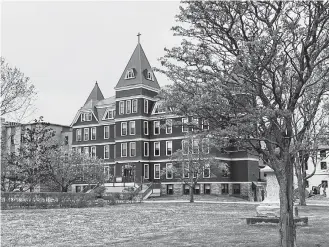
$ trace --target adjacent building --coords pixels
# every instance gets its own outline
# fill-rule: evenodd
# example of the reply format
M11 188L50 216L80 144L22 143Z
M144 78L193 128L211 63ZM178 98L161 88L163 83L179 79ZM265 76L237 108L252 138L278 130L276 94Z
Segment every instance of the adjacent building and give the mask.
M188 193L188 189L181 182L176 180L171 176L161 176L160 171L171 165L171 154L182 147L182 142L185 135L189 130L188 123L192 121L197 122L202 129L206 131L211 128L206 120L171 115L161 106L161 102L156 99L160 87L141 45L138 43L115 88L115 95L105 98L97 82L87 98L85 103L78 111L71 125L72 129L72 150L104 159L104 171L108 178L108 182L131 182L140 183L151 182L160 184L162 194L179 194ZM253 199L259 192L257 188L259 177L259 158L243 150L234 149L223 152L213 148L210 152L216 154L217 159L228 164L231 172L229 176L212 176L211 172L204 173L194 193L201 194L235 194ZM72 185L72 191L80 191L83 182ZM182 125L170 125L174 121L180 121Z

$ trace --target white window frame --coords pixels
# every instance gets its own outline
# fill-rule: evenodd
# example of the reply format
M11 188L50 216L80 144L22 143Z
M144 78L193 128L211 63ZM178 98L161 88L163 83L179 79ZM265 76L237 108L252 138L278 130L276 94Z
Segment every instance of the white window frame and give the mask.
M189 164L187 163L185 164L183 166L183 178L189 178ZM185 176L185 165L187 166L187 176Z
M104 172L103 170L104 174L105 180L109 180L110 176L110 166L106 165L108 166L104 166Z
M84 128L84 136L83 134L84 138L84 141L89 141L89 133L90 135L89 130L89 128ZM87 137L88 137L87 139L86 137L86 133L88 133ZM86 130L87 130L87 131L86 132Z
M91 140L96 140L97 136L97 128L96 127L92 127L91 130ZM95 135L93 139L93 131L95 131Z
M132 69L128 69L126 72L125 79L131 79L135 78L134 70Z
M154 142L154 156L160 156L161 152L161 147L160 149L161 144L160 141L156 142ZM156 149L156 145L158 142L159 145L159 155L156 155L155 153Z
M199 147L199 140L197 139L193 139L192 142L192 153L194 154L198 154L200 152ZM197 143L197 152L195 152L195 148L194 143Z
M192 170L194 170L193 173L193 178L197 178L197 176L194 176L198 174L195 174L195 169L198 165L198 162L193 162L194 169Z
M188 140L182 140L181 144L182 146L182 151L183 155L187 155L189 152L189 144ZM184 144L185 142L187 146L187 150L184 149Z
M89 154L89 147L84 147L83 149L83 153L86 154L90 155ZM87 153L86 151L87 149Z
M81 154L82 152L82 147L78 147L77 150L77 152Z
M130 114L131 113L132 103L131 105L131 100L126 100L126 114Z
M193 120L191 121L196 123L193 123L192 132L194 129L198 129L199 127L199 119L197 117L193 117L192 119Z
M172 119L167 119L166 122L166 134L172 134ZM168 124L169 126L170 131L168 131Z
M134 113L137 113L138 109L138 99L133 99L132 102L132 111L130 112ZM134 103L136 103L136 107L134 111Z
M104 145L104 159L109 159L110 157L110 145ZM107 154L109 155L106 155Z
M92 113L90 112L85 113L87 114L86 117L86 121L92 121Z
M96 146L91 146L91 150L90 155L92 158L96 158ZM93 153L93 149L94 151L94 156Z
M203 177L204 178L211 178L210 177L210 166L211 165L207 164L204 166ZM204 172L207 168L209 170L208 175L207 177L205 176L205 172Z
M126 136L128 133L128 126L127 122L121 122L121 136ZM127 126L126 127L126 133L127 134L123 135L123 125Z
M160 127L160 121L154 121L153 130L154 130L153 133L154 135L160 135L161 132ZM156 134L155 129L156 131L156 124L157 122L159 126L159 130L158 134Z
M182 118L182 132L188 132L188 122L188 118ZM184 130L184 125L186 125L186 128L187 130Z
M129 145L129 149L130 157L135 157L136 156L136 142L130 142ZM135 155L132 155L132 147L134 144L135 154Z
M173 145L172 141L166 141L166 156L172 156L173 150ZM168 154L168 148L170 142L171 146L171 154Z
M128 152L127 148L128 150L128 146L127 143L121 143L121 157L127 157ZM124 156L123 154L123 146L125 145L126 152Z
M210 150L209 138L206 138L202 140L203 144L202 142L202 152L208 154L209 154ZM204 150L204 147L206 147L206 150Z
M82 129L77 129L76 132L76 141L82 141Z
M144 113L148 114L149 110L148 104L149 106L149 101L146 99L144 99Z
M136 122L134 121L129 121L129 135L137 135L136 134ZM132 123L134 127L133 130L134 128L134 133L132 134L132 130L131 132L132 128Z
M85 119L85 116L86 118L85 113L81 113L81 122L87 121Z
M149 179L149 173L150 169L149 168L149 164L144 164L144 179ZM146 170L146 166L147 168L147 173Z
M114 110L112 110L108 109L108 111L107 109L104 115L103 120L110 119L114 119ZM112 117L107 117L110 112L111 112Z
M123 115L125 111L125 102L124 101L120 101L119 104L119 115Z
M149 121L144 121L143 124L143 129L144 135L149 135ZM146 125L147 128L145 128L145 123ZM145 132L146 129L146 134Z
M154 77L152 72L151 71L147 71L147 78L145 79L149 80L154 81Z
M110 137L110 127L111 126L107 125L105 126L104 127L104 139L109 139ZM106 133L108 133L108 137L106 137Z
M161 172L160 169L160 164L154 164L154 179L160 179L160 172ZM159 171L159 175L157 178L156 175L156 167L158 167Z
M149 142L144 142L144 155L145 157L149 157Z
M172 168L173 164L171 163L166 163L166 179L172 179L173 179L173 174L171 171L171 177L169 178L168 175L168 167L171 166Z

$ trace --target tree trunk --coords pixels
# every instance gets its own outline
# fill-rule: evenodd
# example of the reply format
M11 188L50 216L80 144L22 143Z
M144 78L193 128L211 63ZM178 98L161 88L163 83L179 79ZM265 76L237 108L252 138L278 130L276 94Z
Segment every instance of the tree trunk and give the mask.
M194 201L194 191L195 185L192 185L190 188L190 203L193 203Z
M288 161L286 161L285 168L279 176L277 175L280 188L280 247L293 247L296 239L296 234L294 221L293 208L294 207L293 202L293 168L292 164Z
M305 187L305 183L303 178L304 178L301 166L295 166L297 178L298 184L298 189L299 201L299 205L304 206L306 206L306 202Z

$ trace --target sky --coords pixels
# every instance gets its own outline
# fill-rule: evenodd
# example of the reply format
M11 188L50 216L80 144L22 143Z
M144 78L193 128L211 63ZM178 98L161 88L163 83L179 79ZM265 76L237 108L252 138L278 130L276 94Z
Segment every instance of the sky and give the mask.
M156 68L161 66L158 59L164 55L164 47L169 48L179 44L178 38L173 36L171 29L175 24L175 15L179 13L179 1L139 1L129 2L125 1L79 2L3 2L1 9L1 54L11 66L16 66L28 77L37 89L37 97L34 103L34 111L22 121L27 122L41 116L48 122L66 125L71 124L77 112L84 103L97 80L105 98L115 95L114 88L137 44L137 33L141 32L141 44L151 65ZM169 82L163 74L155 73L159 83L162 87Z

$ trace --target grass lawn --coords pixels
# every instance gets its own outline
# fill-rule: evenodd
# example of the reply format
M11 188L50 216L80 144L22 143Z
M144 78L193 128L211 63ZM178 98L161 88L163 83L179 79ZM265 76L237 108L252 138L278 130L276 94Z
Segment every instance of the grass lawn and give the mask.
M191 203L143 203L141 204L133 204L110 206L102 208L23 210L14 210L2 211L1 246L221 246L241 246L263 247L278 246L278 227L274 225L258 225L248 226L244 218L255 215L255 205L248 205ZM329 207L314 207L309 206L300 210L300 216L309 216L309 226L297 228L297 233L298 246L317 246L325 247L329 246Z

